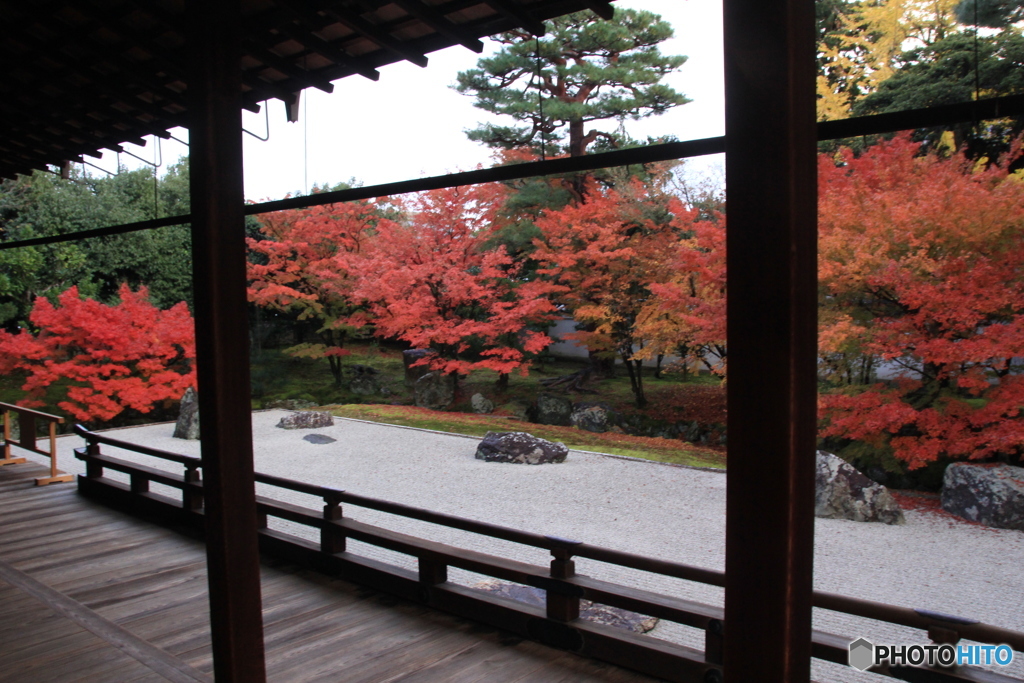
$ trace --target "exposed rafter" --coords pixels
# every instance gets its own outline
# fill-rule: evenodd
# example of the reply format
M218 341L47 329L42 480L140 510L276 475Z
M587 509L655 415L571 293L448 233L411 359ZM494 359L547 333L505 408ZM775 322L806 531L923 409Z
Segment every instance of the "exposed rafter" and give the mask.
M610 20L614 18L615 11L613 6L608 2L604 0L581 0L585 5L603 19Z
M481 53L483 49L483 42L458 27L439 12L425 5L419 0L393 0L395 4L439 33L448 37L476 53Z
M507 0L485 0L486 4L492 7L530 32L534 36L543 36L547 32L544 23L536 19L528 12L518 5Z

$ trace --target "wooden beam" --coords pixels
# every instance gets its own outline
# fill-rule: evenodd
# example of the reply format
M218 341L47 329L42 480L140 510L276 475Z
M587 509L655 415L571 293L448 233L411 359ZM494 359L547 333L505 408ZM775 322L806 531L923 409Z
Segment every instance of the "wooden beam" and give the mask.
M319 76L315 73L298 66L292 57L286 57L276 54L270 49L262 45L254 39L248 39L242 42L244 51L270 68L285 74L301 85L303 89L307 87L314 87L326 93L332 93L334 88L330 81Z
M193 289L204 294L196 298L195 307L199 407L203 422L201 433L211 625L215 676L218 682L261 683L266 680L251 427L246 282L246 250L243 213L244 197L242 162L240 0L188 0L188 46L194 60L189 85L191 201L192 211Z
M526 10L523 5L513 3L506 0L484 0L484 3L489 6L527 30L534 36L543 36L546 32L545 22L539 21Z
M339 44L350 39L346 38L334 41L329 41L315 34L314 31L321 30L330 22L308 8L307 4L294 0L278 0L280 4L298 23L287 21L279 22L277 28L287 34L310 50L319 54L338 65L352 67L360 75L374 81L379 80L380 75L378 71L345 52Z
M396 55L421 67L427 67L428 59L424 54L413 49L408 45L393 37L359 16L353 13L337 2L329 2L321 9L329 16L377 45L381 48L389 51Z
M477 38L455 24L438 12L428 7L418 0L393 0L395 4L404 10L411 16L416 18L437 32L455 41L476 53L482 53L484 44Z
M583 3L600 17L606 20L612 20L614 17L614 7L608 2L601 0L583 0Z
M810 676L816 422L816 165L814 4L803 0L725 0L723 7L726 111L727 262L728 408L728 451L724 657L725 682L773 681L779 683L806 683Z

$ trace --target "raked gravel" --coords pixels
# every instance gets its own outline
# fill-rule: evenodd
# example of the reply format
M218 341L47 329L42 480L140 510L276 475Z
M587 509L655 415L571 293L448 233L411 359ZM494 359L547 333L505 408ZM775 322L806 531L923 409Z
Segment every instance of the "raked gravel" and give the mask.
M473 458L478 438L336 418L334 426L315 430L282 430L275 426L290 411L272 410L252 414L256 471L498 524L718 570L724 569L725 493L726 474L572 450L565 464L537 466L484 462ZM967 617L1024 632L1024 532L991 529L930 512L906 511L905 526L817 519L815 541L815 589L861 598ZM543 565L551 559L545 551L346 505L345 516L438 541ZM582 559L576 561L579 573L680 597L721 605L723 590ZM814 628L851 637L863 636L876 643L927 643L922 632L815 609ZM199 455L199 443L172 438L173 423L109 431L111 437L179 453ZM814 679L839 683L883 680L876 676L816 661ZM702 633L663 621L651 635L702 648ZM59 464L65 472L84 473L83 464L73 458L72 449L83 444L77 435L58 438ZM413 558L349 541L350 550L413 568ZM260 493L320 510L318 498L260 486ZM103 446L103 452L178 472L175 464ZM1024 656L1018 653L1012 666L999 671L1024 678ZM483 577L453 570L450 579L471 585ZM314 538L312 529L271 522L271 526ZM338 441L321 445L302 440L309 433L325 434Z

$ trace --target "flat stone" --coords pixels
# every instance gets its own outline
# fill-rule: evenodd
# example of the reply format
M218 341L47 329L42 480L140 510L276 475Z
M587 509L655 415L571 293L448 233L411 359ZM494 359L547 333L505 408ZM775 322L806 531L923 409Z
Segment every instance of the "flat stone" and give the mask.
M484 461L534 465L565 462L569 450L563 443L547 441L524 432L488 432L478 446L475 457Z
M300 411L284 417L280 421L276 426L283 429L312 429L333 426L333 417L329 412L309 411Z
M986 466L967 463L959 463L948 466L945 472L941 497L941 503L944 510L968 520L997 528L1024 530L1024 468L1007 465Z
M303 440L315 444L328 444L336 442L336 439L322 434L308 434L303 437Z
M593 622L642 634L652 630L659 621L656 617L652 617L622 609L594 603L590 601L580 599L580 618ZM532 587L489 579L477 583L472 587L542 609L546 606L546 591Z

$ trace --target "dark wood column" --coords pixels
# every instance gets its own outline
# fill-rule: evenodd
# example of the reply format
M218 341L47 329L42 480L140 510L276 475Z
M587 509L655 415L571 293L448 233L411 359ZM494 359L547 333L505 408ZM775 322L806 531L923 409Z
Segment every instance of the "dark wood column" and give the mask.
M728 451L724 678L730 683L809 681L810 661L816 382L816 171L814 3L809 0L724 0L728 238Z
M191 194L194 289L210 605L215 676L218 681L259 683L265 680L264 652L251 427L243 201L240 45L240 0L188 0L189 49L193 60L189 88Z

